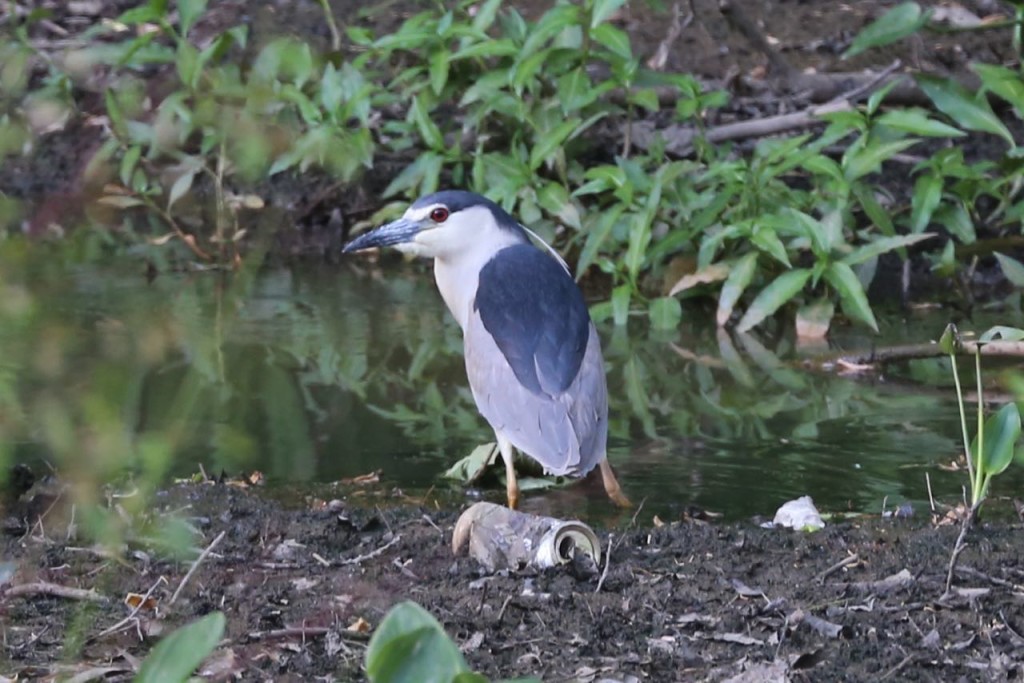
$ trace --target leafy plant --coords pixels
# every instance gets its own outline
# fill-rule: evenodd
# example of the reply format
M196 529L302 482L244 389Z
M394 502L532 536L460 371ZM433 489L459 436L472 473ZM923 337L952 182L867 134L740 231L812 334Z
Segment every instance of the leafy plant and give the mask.
M372 636L366 652L365 666L368 679L373 683L487 683L487 678L471 671L455 643L448 637L440 623L427 611L413 601L405 601L393 606ZM521 683L530 683L539 679L517 679Z
M939 342L941 348L950 358L957 395L962 435L971 493L970 500L972 513L979 508L987 496L992 479L1006 469L1013 460L1018 441L1021 433L1021 419L1019 409L1015 402L1008 403L986 420L984 416L984 404L981 365L981 345L996 338L1001 338L1019 341L1024 339L1024 331L1001 327L994 328L981 336L975 346L975 367L978 399L976 432L972 441L969 435L963 397L956 357L961 345L956 326L949 324Z
M193 672L215 649L223 636L226 621L223 612L213 612L198 620L181 627L161 639L144 660L134 680L137 683L175 683L189 680Z

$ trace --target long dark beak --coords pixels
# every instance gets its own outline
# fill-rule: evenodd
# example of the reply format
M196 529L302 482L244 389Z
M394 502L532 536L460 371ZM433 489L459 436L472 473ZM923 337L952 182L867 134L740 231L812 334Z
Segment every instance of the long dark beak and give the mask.
M343 253L349 253L375 247L383 247L396 245L411 241L422 228L421 223L402 218L377 228L358 237L343 247Z

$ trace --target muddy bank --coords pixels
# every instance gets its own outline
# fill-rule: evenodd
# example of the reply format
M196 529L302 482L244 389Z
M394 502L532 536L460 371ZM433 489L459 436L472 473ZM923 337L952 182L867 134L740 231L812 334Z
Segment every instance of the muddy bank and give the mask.
M70 520L59 504L39 509L21 504L5 510L2 560L17 569L0 589L4 641L2 674L26 678L104 666L109 680L128 680L136 662L170 628L216 609L227 613L227 640L206 665L207 673L223 679L237 673L244 680L362 680L361 663L369 633L393 603L413 598L433 613L462 648L471 666L493 678L533 674L547 680L1007 680L1019 675L1024 657L1024 570L1019 554L1019 524L978 525L961 557L952 596L942 600L948 560L959 528L932 525L924 513L912 519L843 521L814 534L768 531L751 522L728 525L686 521L654 527L652 513L641 511L597 532L613 548L607 568L572 565L562 569L486 576L472 559L452 557L449 543L458 510L414 505L398 500L386 508L349 493L330 503L311 501L301 507L284 507L259 492L221 484L178 485L160 495L155 520L173 510L193 529L190 544L196 551L220 540L182 587L191 562L170 560L141 537L112 555L67 537ZM150 596L138 612L122 602L131 593ZM91 592L59 597L48 584Z

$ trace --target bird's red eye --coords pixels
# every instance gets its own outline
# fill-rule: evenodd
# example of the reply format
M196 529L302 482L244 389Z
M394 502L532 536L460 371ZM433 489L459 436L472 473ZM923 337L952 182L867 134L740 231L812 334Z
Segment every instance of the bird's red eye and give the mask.
M439 207L431 210L430 216L431 220L437 223L441 223L445 222L448 218L450 214L448 209L444 207Z

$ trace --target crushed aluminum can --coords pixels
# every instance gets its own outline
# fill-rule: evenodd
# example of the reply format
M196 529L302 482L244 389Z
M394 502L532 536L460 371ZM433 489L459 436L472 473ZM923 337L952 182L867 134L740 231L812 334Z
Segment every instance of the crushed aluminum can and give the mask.
M567 521L520 512L488 502L479 502L467 509L458 520L453 533L452 548L456 556L467 546L469 556L475 558L489 573L504 569L520 569L524 567L545 568L568 563L579 553L593 560L596 566L600 564L601 548L596 534L586 525L577 521Z

